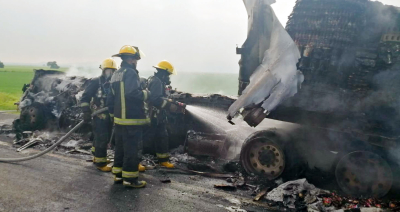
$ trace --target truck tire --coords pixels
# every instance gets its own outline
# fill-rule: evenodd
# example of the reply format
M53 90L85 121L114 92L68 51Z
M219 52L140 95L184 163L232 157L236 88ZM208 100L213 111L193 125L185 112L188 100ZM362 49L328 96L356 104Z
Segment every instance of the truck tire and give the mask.
M269 180L273 180L281 177L286 167L290 167L291 160L286 153L286 147L287 141L280 136L275 131L271 130L267 130L263 131L259 131L252 134L247 138L242 146L240 157L240 161L243 168L247 174L260 176Z

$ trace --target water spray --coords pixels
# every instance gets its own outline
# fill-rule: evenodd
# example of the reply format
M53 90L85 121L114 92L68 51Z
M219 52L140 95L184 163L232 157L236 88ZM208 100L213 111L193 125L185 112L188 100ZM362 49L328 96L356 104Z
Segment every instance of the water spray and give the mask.
M213 108L209 108L198 106L188 105L186 108L187 110L194 118L210 127L212 131L218 134L222 134L226 137L227 141L231 143L231 147L229 151L228 157L234 158L239 152L244 141L248 136L257 130L251 127L250 127L241 119L233 119L232 117L228 123L225 111L216 110ZM232 122L235 120L236 124Z

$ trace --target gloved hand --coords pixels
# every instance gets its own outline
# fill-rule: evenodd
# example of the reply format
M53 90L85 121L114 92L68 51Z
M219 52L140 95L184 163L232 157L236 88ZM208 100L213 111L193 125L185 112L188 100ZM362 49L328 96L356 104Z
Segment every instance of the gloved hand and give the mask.
M169 109L170 112L175 113L178 111L178 106L176 104L172 103L171 102Z
M186 105L184 103L176 102L171 102L170 106L169 108L170 112L175 113L180 113L184 114L186 110L185 111Z

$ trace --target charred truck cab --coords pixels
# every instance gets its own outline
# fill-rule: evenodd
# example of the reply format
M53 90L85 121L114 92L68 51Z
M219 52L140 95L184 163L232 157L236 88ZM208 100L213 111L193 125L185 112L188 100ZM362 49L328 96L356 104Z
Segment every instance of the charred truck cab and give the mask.
M381 197L388 193L393 185L399 186L398 179L392 177L398 172L399 160L398 154L400 142L400 92L400 8L385 5L367 0L319 0L302 0L297 2L285 28L298 47L301 57L297 66L304 75L302 87L294 97L290 98L268 114L267 119L257 127L259 131L250 136L243 145L241 155L241 162L247 172L262 175L272 180L285 175L293 163L302 160L313 166L319 167L334 174L338 185L346 194L373 196ZM257 55L253 56L262 43L254 31L262 34L263 30L252 30L242 48L236 51L241 54L239 86L240 95L254 70ZM249 124L253 126L266 115L253 110ZM295 123L297 127L289 127L280 123L278 129L271 119L288 123ZM262 20L258 19L253 27L263 27Z

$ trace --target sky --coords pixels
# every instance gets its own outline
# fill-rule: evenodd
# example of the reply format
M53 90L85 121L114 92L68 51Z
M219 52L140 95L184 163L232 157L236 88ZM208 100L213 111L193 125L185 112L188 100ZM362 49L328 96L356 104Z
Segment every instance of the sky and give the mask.
M6 64L18 63L29 64L44 64L48 61L56 61L62 65L83 65L98 66L102 60L118 52L122 46L128 44L137 46L147 55L139 63L139 70L148 70L159 61L166 59L173 63L178 72L222 72L237 73L239 56L235 54L235 48L242 45L246 38L247 30L247 15L243 2L239 0L91 0L70 0L66 1L42 0L0 0L0 60ZM280 21L285 25L296 0L277 0L273 7ZM382 0L383 3L400 6L400 0Z

